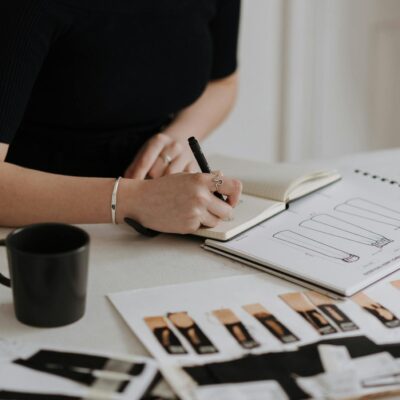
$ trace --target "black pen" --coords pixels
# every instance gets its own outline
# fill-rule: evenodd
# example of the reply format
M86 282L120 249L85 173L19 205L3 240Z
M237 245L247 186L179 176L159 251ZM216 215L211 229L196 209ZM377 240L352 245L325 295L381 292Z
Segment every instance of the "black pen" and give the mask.
M202 173L211 173L211 170L202 150L196 138L195 137L191 137L188 139L189 145L198 164ZM216 191L215 190L214 194L216 197L224 201L225 201L223 195Z

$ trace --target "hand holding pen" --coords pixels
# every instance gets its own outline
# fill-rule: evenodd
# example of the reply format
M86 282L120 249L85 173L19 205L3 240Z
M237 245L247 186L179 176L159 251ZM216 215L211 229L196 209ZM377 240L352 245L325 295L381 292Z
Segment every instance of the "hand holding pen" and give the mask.
M145 180L137 182L139 189L136 194L136 198L132 200L143 206L138 208L136 219L125 218L125 221L141 233L153 237L158 232L185 233L193 233L201 226L214 227L222 220L230 219L232 215L232 208L238 203L241 190L241 185L240 181L222 176L222 174L212 174L197 142L193 137L188 141L203 173L193 174L184 173L167 176L153 180ZM223 195L227 196L225 202Z
M190 137L188 140L189 145L197 162L202 173L212 173L212 172L198 142L195 137ZM214 173L212 180L215 184L215 188L214 195L221 200L225 201L225 199L221 193L219 193L219 188L223 183L222 177L220 173Z

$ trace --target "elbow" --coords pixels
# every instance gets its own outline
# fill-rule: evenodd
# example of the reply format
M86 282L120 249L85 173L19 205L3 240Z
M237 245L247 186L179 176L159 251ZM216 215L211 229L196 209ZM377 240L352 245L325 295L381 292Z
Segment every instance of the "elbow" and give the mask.
M223 83L228 87L227 91L229 98L229 111L231 111L234 107L236 103L238 97L239 87L239 74L237 71L225 78L223 79L227 81Z
M232 110L236 102L238 96L239 82L239 74L237 70L235 72L223 78L216 80L212 81L210 84L220 93L223 100L226 108L228 112Z

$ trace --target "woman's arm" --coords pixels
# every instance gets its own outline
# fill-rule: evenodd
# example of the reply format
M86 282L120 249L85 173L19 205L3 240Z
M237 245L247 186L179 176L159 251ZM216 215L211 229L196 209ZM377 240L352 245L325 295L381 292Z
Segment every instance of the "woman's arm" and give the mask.
M234 73L228 77L210 82L198 100L180 112L164 132L157 135L149 140L140 151L125 173L125 177L142 179L148 176L154 178L184 171L198 171L186 139L194 135L198 140L202 140L214 130L224 120L231 110L235 102L238 84L238 74ZM168 155L173 161L168 165L162 159Z
M109 178L88 178L57 175L24 168L5 162L8 145L0 143L0 226L18 226L41 222L88 223L104 223L111 222L111 194L116 180ZM117 221L121 222L125 216L130 216L149 228L164 232L187 233L193 232L202 225L214 226L221 220L231 216L232 208L237 204L241 189L240 181L224 178L224 184L218 188L220 192L229 196L229 205L213 196L214 184L209 174L179 174L153 180L121 179L117 199Z
M100 179L70 177L41 172L24 168L5 162L8 145L0 143L0 226L15 226L46 221L76 223L110 222L111 217L109 200L113 189L114 179Z

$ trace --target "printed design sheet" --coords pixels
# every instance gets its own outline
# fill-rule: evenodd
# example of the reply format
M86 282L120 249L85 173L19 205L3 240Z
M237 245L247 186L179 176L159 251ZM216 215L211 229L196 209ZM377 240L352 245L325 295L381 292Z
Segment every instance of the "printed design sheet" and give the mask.
M109 298L128 324L157 359L164 361L206 362L253 353L290 348L325 337L338 337L365 334L379 342L390 342L400 338L400 312L398 306L400 299L399 271L380 283L345 300L335 300L325 295L298 287L286 282L260 274L218 279L208 281L146 289L110 294Z
M300 347L319 340L335 340L362 336L366 336L377 343L390 343L398 341L400 337L399 309L400 295L400 272L392 275L380 283L345 300L335 300L326 296L262 274L242 276L110 294L109 298L130 327L154 356L160 361L166 370L175 370L169 377L176 388L184 379L176 379L176 367L223 363L228 360L262 356L271 352L294 351ZM266 375L261 382L249 382L243 377L243 392L254 393L254 397L242 397L253 400L267 387L272 398L286 398L285 389L273 379L269 382ZM196 399L206 399L210 393L229 398L229 394L233 389L232 385L216 385L209 383L200 386ZM314 385L314 389L321 383L317 381L305 381L301 383L305 388Z
M319 282L335 291L350 294L400 268L400 203L394 199L400 195L400 188L388 185L376 186L372 178L368 180L351 172L341 181L290 204L288 210L230 241L225 243L207 241L207 245L237 254L254 261L264 263L296 276Z
M17 400L38 399L48 400L112 399L116 400L133 399L140 399L158 379L158 368L155 362L149 358L123 355L101 354L90 351L42 347L35 345L27 345L5 340L0 340L0 400L7 399Z

